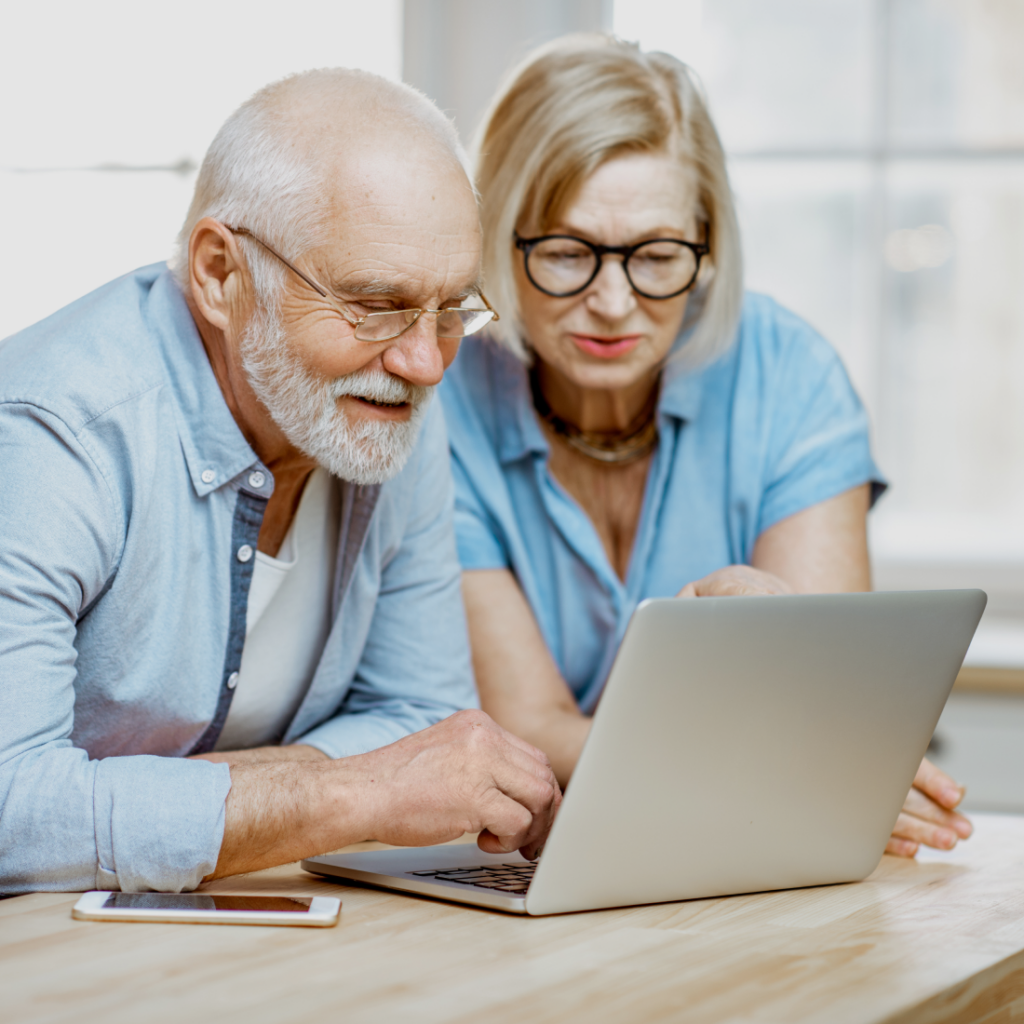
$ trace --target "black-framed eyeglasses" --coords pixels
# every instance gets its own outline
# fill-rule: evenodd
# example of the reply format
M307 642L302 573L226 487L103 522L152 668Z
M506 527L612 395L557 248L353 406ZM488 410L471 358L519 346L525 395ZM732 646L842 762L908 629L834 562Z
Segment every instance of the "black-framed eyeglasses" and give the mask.
M354 336L358 340L369 342L384 342L398 337L410 328L425 314L436 315L437 337L461 338L477 332L490 322L501 319L481 291L477 293L487 309L458 308L436 309L411 308L358 315L349 308L347 303L332 296L321 286L296 267L267 243L246 228L225 225L229 231L253 240L282 263L325 300L332 304L346 322L354 328Z
M537 289L553 297L570 297L583 291L597 278L606 255L621 256L624 273L632 289L643 297L656 300L673 298L689 290L697 279L701 259L710 252L705 226L705 243L696 243L674 238L655 238L630 246L609 246L597 244L575 236L558 234L529 238L515 237L515 246L522 251L527 278Z

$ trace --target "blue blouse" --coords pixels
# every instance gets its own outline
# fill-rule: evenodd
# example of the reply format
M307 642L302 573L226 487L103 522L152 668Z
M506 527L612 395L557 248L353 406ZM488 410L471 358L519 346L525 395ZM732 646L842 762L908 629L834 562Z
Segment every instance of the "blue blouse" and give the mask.
M526 368L487 337L468 339L440 387L449 432L456 489L456 535L463 569L510 568L517 578L558 667L584 712L595 706L630 617L637 604L646 598L674 596L684 585L728 564L749 563L757 537L775 522L869 481L877 498L885 486L870 453L868 419L837 354L810 326L766 296L747 294L735 344L715 362L688 374L668 363L658 405L659 441L648 476L641 515L625 583L616 575L590 519L547 469L549 446L533 409Z

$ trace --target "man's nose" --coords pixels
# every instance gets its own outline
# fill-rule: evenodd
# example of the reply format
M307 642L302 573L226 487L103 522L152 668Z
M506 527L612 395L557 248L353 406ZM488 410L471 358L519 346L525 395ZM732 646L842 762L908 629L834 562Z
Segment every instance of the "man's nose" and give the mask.
M427 387L438 384L443 377L444 362L436 331L436 315L424 313L384 351L382 360L384 368L389 372L415 385Z
M609 323L614 323L625 319L636 307L636 297L626 275L622 260L605 257L601 269L588 290L585 299L589 311Z

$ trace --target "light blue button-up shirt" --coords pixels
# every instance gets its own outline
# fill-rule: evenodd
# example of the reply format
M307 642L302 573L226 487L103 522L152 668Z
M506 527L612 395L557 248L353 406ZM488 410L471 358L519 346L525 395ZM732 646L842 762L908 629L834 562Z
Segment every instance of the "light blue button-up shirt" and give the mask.
M162 264L114 281L0 345L0 892L103 888L175 891L194 886L216 866L231 775L226 765L185 759L183 755L212 749L229 708L244 641L247 594L259 526L275 481L249 446L228 410L183 297ZM374 749L475 704L451 519L452 490L443 417L437 406L428 413L418 445L404 471L381 487L342 486L341 530L333 593L333 624L316 673L281 741L312 744L335 758Z
M512 356L487 339L468 339L441 386L452 451L456 493L456 533L461 562L465 569L509 568L514 572L559 669L585 712L595 707L630 616L641 599L674 596L684 585L728 564L749 563L757 536L785 517L871 480L878 494L884 485L870 454L867 417L834 350L805 323L767 297L748 294L735 343L725 355L698 372L684 373L669 363L658 403L659 445L652 460L627 578L619 580L587 515L547 470L549 447L533 409L526 369Z

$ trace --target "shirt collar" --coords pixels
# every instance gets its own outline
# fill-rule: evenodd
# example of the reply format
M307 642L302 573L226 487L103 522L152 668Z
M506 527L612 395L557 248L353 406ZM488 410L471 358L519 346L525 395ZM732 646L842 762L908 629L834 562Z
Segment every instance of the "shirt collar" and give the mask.
M497 365L498 371L495 377L497 405L498 453L502 465L512 463L531 453L538 453L546 456L549 452L549 445L533 409L529 383L528 369L517 358L503 351Z
M703 389L704 376L701 370L686 366L678 357L679 349L686 339L686 335L682 335L675 345L663 370L658 409L660 415L674 417L682 421L693 421L699 413Z
M272 478L259 461L231 414L215 377L197 328L184 297L168 269L154 281L149 294L146 315L159 344L177 407L180 439L191 479L197 495L204 497L255 464L263 471L262 487L248 489L266 493L272 490Z

